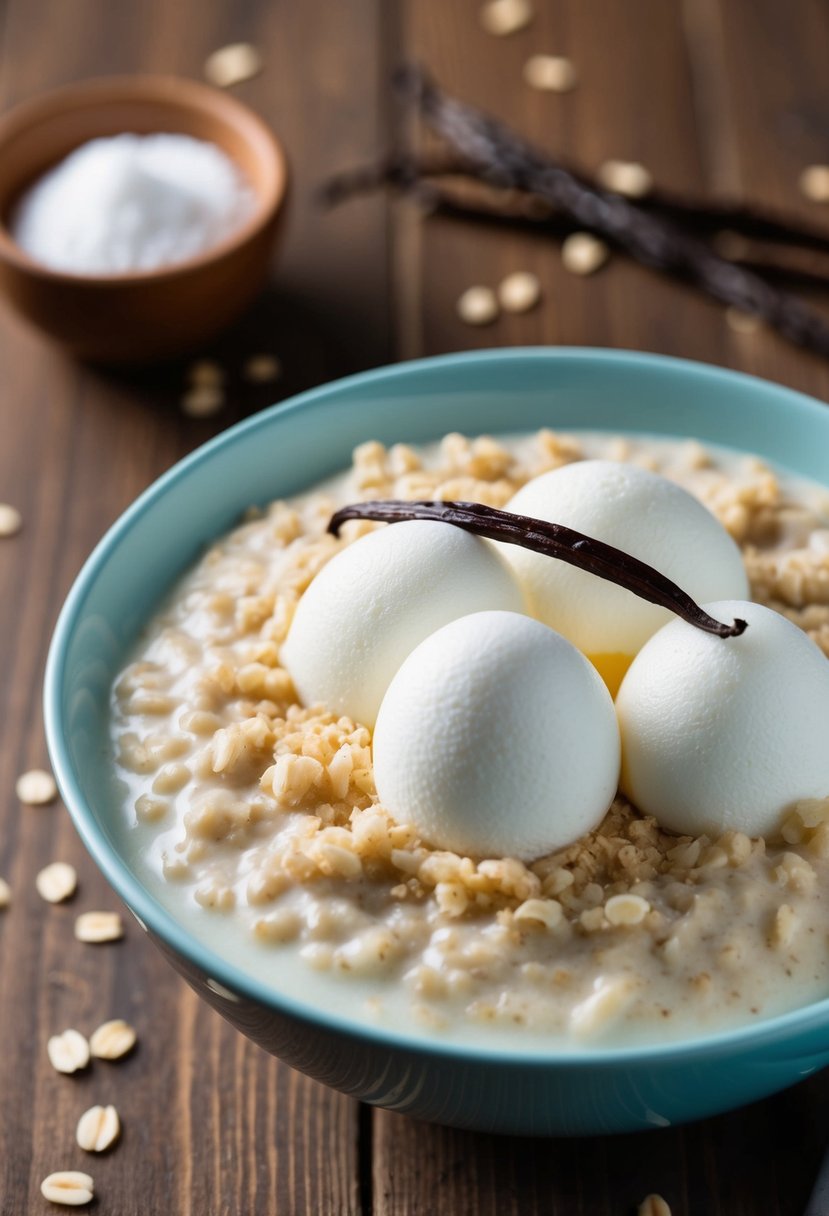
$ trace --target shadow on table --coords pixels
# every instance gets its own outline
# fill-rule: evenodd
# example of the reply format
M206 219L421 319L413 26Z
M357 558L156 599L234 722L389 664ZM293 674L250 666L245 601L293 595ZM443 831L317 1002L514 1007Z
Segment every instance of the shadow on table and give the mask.
M729 1114L684 1127L615 1137L551 1140L485 1136L419 1123L394 1115L376 1115L375 1153L382 1163L379 1176L389 1180L397 1201L388 1203L388 1209L422 1216L439 1211L463 1216L632 1216L648 1193L660 1194L670 1203L672 1216L802 1216L829 1136L829 1079L818 1076L784 1093ZM426 1161L432 1168L417 1172Z
M162 424L183 427L186 451L236 422L290 396L320 384L388 361L392 357L384 338L361 312L359 304L344 310L336 294L327 299L317 291L312 296L289 284L271 284L237 323L204 348L183 358L147 368L109 368L88 366L86 370L95 381L94 408L100 408L102 401L114 400L120 409L138 410ZM188 371L197 360L213 360L223 368L226 400L222 410L201 420L184 416L179 406L188 386ZM266 354L277 358L282 373L275 379L256 384L245 376L245 363L251 356Z

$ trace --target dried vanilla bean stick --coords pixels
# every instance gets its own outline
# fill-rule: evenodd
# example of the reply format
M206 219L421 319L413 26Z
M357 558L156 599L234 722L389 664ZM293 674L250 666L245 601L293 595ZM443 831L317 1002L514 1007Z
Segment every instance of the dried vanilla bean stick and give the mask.
M465 201L450 193L428 182L409 187L404 191L427 215L493 228L497 228L560 241L579 230L578 225L554 212L546 215L535 214L514 206L500 206L490 203ZM829 259L825 260L826 274L782 260L737 257L726 259L733 265L760 276L775 286L824 291L829 290ZM627 254L626 250L604 237L605 242L618 253Z
M511 186L537 195L563 214L620 247L638 262L693 285L723 303L756 315L790 341L829 357L829 325L812 309L759 276L717 255L703 242L668 220L646 211L622 197L588 185L489 116L444 94L422 71L409 67L399 77L399 87L416 103L425 120L462 156L467 157Z
M711 237L726 230L753 241L829 252L829 232L784 216L773 211L727 200L716 201L685 196L673 191L656 188L636 200L636 206L676 221L684 228L701 236ZM399 152L385 156L375 163L337 174L324 184L320 193L325 204L334 205L350 197L388 184L407 191L425 184L428 179L448 176L465 177L485 185L498 186L502 180L495 169L482 176L478 165L453 152L417 157ZM559 163L576 179L597 192L602 190L593 178L583 170L559 160ZM532 209L533 196L527 196L527 213Z
M440 162L420 162L407 158L389 158L382 162L337 175L323 187L322 196L325 202L334 205L347 198L388 185L399 190L429 216L560 240L581 229L576 222L547 207L536 196L516 191L508 191L509 198L483 195L472 200L436 183L444 174L444 167L434 167ZM776 285L817 290L829 290L829 258L825 273L781 260L736 257L726 259L732 264L759 275ZM479 184L485 184L476 176L474 166L463 167L459 161L445 168L445 173L454 177L464 176ZM787 245L794 246L800 243L793 231ZM618 252L627 253L605 237L606 242Z
M355 519L371 519L390 523L421 519L448 523L480 536L517 545L566 562L629 590L641 598L666 608L697 628L724 638L741 635L747 627L746 621L737 619L730 625L717 621L706 613L678 586L651 566L616 548L562 525L472 502L388 501L355 503L337 510L329 522L328 531L337 536L344 521Z
M720 202L686 197L672 191L657 189L636 200L639 206L659 213L702 235L730 231L753 241L812 249L829 253L829 233L807 224L787 218L771 210L762 209L724 200Z

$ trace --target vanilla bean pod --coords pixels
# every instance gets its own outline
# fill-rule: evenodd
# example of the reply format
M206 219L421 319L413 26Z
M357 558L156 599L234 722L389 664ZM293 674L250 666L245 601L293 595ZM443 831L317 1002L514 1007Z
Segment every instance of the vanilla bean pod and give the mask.
M347 198L387 186L397 189L426 215L560 241L578 230L590 230L555 211L533 195L510 190L508 199L496 195L471 199L461 197L436 183L443 176L471 176L476 184L486 184L475 173L475 167L457 162L420 162L407 158L390 158L386 161L338 174L323 186L320 196L326 205L336 205ZM824 291L829 290L829 264L825 274L781 261L735 257L726 259L729 263L761 276L774 285ZM626 250L604 235L603 239L615 252L627 254ZM800 243L793 237L787 244L794 246Z
M471 502L414 502L389 500L354 504L337 510L329 522L328 531L336 536L344 522L355 519L370 519L391 523L413 520L429 520L448 523L482 537L513 544L568 563L627 589L641 598L670 610L687 622L706 632L725 638L742 634L747 627L745 621L737 619L730 625L718 621L708 615L677 585L649 565L618 549L565 526Z
M759 276L718 256L702 241L690 235L670 221L646 211L622 197L586 184L495 120L472 107L447 96L418 69L409 68L399 75L398 86L418 107L425 120L459 152L510 185L535 194L578 223L622 247L634 260L693 285L721 302L759 317L790 341L829 357L829 325L812 309Z
M749 240L810 249L821 252L829 252L829 232L785 217L770 210L752 208L742 204L725 200L718 202L682 196L674 192L656 188L635 202L645 210L656 212L701 235L714 235L725 231L732 232Z
M544 215L534 214L526 208L463 200L427 181L407 186L404 192L427 215L470 224L527 234L534 237L562 241L580 229L576 223L554 212ZM825 274L781 261L737 257L726 259L733 265L763 277L770 283L781 286L825 291L829 290L829 260ZM605 237L606 243L618 253L627 254L627 250Z
M455 221L526 234L534 237L562 241L568 236L580 230L578 225L554 212L546 215L533 214L524 209L468 202L457 198L427 181L406 189L404 193L428 215ZM826 292L829 288L829 260L825 262L828 271L824 274L782 261L736 257L728 259L729 263L752 273L760 275L774 285ZM615 252L627 254L626 250L605 237L606 242Z
M683 228L708 238L727 231L755 242L804 248L829 253L829 232L787 217L773 211L727 200L713 200L683 195L657 187L635 200L635 206L677 221ZM427 156L415 156L402 152L393 152L370 164L337 174L324 183L320 191L321 200L328 205L335 205L352 196L388 185L405 191L436 177L466 177L478 183L496 188L504 183L495 167L482 176L479 166L455 153L431 154ZM556 162L581 183L598 192L604 192L594 179L583 170L564 161ZM526 213L532 213L533 195L526 196Z

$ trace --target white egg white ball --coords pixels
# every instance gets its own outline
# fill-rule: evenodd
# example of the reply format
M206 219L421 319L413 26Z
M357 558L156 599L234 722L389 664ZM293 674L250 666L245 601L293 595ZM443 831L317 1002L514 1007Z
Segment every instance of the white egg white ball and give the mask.
M748 596L748 584L739 548L719 522L697 499L672 481L632 465L604 460L587 460L569 464L531 480L507 503L507 510L562 524L612 545L645 562L676 583L696 601ZM501 549L524 587L531 614L568 638L586 655L634 655L654 632L671 619L671 613L612 583L569 564L511 545L503 545Z
M467 616L443 627L414 649L393 679L382 703L373 739L374 773L379 799L397 822L411 823L430 844L474 857L536 858L575 841L599 825L617 791L621 747L612 700L594 668L568 641L535 620L509 612L490 611Z
M369 533L342 550L318 573L301 598L280 655L304 704L318 704L372 727L387 686L407 655L426 637L450 621L480 609L525 610L524 597L508 565L492 544L450 525L432 521L406 521Z
M800 799L829 796L829 661L807 635L780 614L755 603L730 600L703 605L710 615L725 622L742 617L749 625L740 637L722 639L677 619L658 632L640 651L623 681L616 702L623 743L623 788L636 806L671 831L695 835L737 830L752 836L775 835L784 812Z

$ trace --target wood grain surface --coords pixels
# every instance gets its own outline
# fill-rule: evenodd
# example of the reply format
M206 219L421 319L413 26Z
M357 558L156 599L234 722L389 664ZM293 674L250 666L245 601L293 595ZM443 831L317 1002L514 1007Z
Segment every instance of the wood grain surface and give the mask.
M127 377L73 365L6 314L0 317L0 497L24 513L21 535L0 542L0 873L13 888L13 904L0 915L0 1214L12 1216L50 1211L38 1183L56 1168L88 1168L97 1182L96 1210L121 1216L223 1216L375 1213L379 1216L625 1216L651 1190L665 1195L675 1216L794 1216L802 1211L829 1132L829 1081L821 1076L745 1110L685 1128L603 1140L524 1141L455 1132L365 1108L291 1071L244 1040L190 992L133 925L121 943L91 948L73 940L72 923L78 911L118 906L59 806L23 808L13 794L17 774L46 762L39 697L45 653L59 606L91 546L141 489L179 457L237 419L270 403L272 390L246 384L239 373L246 354L273 351L285 365L280 395L390 359L478 346L565 343L631 347L687 356L748 370L827 399L829 367L765 333L733 333L719 308L620 260L588 280L564 272L557 249L533 239L424 220L405 205L372 197L323 214L313 198L325 175L370 157L389 141L397 118L387 81L395 63L417 57L450 89L495 111L538 142L594 167L608 155L643 160L665 186L733 192L820 219L819 209L799 197L796 180L803 165L829 159L829 16L823 0L538 0L533 23L523 32L498 40L481 31L476 0L74 0L7 0L0 8L0 109L71 79L136 70L200 75L206 53L230 41L251 40L264 52L264 73L234 90L268 119L287 144L293 177L290 222L271 288L247 317L210 352L227 363L231 386L227 409L211 421L189 421L177 410L185 370L178 365ZM115 1015L133 1021L141 1037L137 1050L121 1063L98 1062L79 1077L57 1076L46 1059L46 1039L69 1025L86 1032ZM517 269L535 269L544 284L544 307L476 331L460 324L453 305L470 283L493 283ZM125 1130L119 1147L90 1163L73 1141L77 1118L90 1104L110 1102L118 1107ZM521 79L522 63L535 52L567 53L579 67L580 86L565 96L532 92ZM56 858L77 865L81 887L71 904L51 908L34 892L35 873Z

